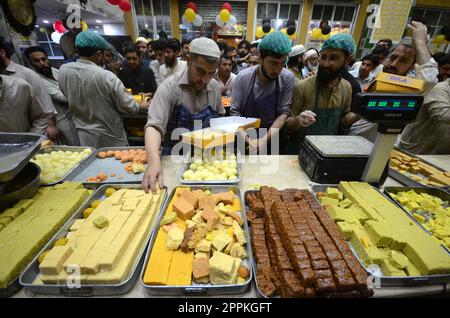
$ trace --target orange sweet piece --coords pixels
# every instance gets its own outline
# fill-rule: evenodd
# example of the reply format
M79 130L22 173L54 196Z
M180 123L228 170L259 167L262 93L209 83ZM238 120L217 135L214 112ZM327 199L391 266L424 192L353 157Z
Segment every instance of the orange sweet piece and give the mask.
M98 158L102 159L106 158L106 153L104 152L99 152L98 154Z
M110 150L106 152L106 156L109 157L113 157L115 154L116 153L112 150Z

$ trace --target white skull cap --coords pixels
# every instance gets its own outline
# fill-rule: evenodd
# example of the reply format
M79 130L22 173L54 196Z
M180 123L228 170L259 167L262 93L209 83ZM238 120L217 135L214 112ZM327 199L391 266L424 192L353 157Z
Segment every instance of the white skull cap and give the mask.
M219 48L217 44L211 39L203 37L201 37L193 40L190 44L190 45L189 49L190 53L194 53L199 55L208 56L216 58L220 58L221 53Z

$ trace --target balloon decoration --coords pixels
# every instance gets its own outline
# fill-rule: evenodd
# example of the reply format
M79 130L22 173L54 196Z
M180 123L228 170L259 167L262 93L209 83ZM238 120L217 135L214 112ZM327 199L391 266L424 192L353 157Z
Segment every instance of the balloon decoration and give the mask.
M322 27L321 31L323 35L327 35L330 34L331 30L331 27L328 25L326 25Z
M132 7L130 1L128 0L107 0L108 3L112 5L116 5L124 12L128 12L130 11Z
M58 44L60 43L60 40L62 36L62 34L56 31L52 33L51 36L52 41Z
M64 23L60 20L59 20L55 22L53 26L55 31L59 32L60 33L65 33L67 31L63 24Z
M186 9L182 17L182 22L184 25L188 25L192 23L194 26L199 27L203 24L203 18L199 15L197 13L198 11L197 6L194 2L190 2L186 5Z
M198 10L196 4L193 2L189 2L186 6L186 8L194 10L194 12L198 12Z
M297 37L296 26L296 21L291 19L286 22L286 34L290 40L294 41Z
M448 26L444 26L439 33L432 41L432 43L437 45L450 44L450 27Z
M119 3L119 7L122 11L127 12L131 10L131 3L127 0L121 0L120 5Z
M82 31L86 31L88 28L88 27L87 23L83 20L81 20L81 27Z
M320 28L314 28L312 31L312 36L310 37L314 40L319 40L322 35L322 32Z
M232 10L232 9L231 5L227 2L223 4L219 13L216 17L215 21L218 26L221 27L233 27L237 22L237 20L235 16L231 14Z
M266 17L262 20L261 26L258 26L256 30L256 34L255 34L257 38L262 38L267 35L276 31L275 30L271 25L271 21L270 18Z
M189 8L187 9L186 9L184 14L186 18L187 21L191 23L195 21L195 18L196 14L194 10L190 8Z

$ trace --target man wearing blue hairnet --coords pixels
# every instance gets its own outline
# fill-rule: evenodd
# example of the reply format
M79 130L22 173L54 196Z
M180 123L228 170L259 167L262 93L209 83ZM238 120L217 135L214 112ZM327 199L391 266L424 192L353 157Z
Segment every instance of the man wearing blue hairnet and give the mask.
M352 93L351 86L349 82L341 77L341 73L344 71L356 49L354 39L348 34L338 34L331 37L324 42L320 52L318 74L302 81L294 88L292 104L292 116L288 118L287 125L289 132L289 139L288 148L285 152L292 154L298 154L300 144L306 135L336 135L341 125L344 127L350 126L356 119L355 114L350 112Z
M285 124L290 112L292 97L292 92L295 82L295 78L292 72L285 68L288 57L291 50L291 43L287 36L280 32L274 32L264 37L261 41L258 48L261 60L259 65L247 68L239 73L235 80L234 89L232 95L232 115L259 118L261 119L261 128L265 128L269 131L265 134L260 133L258 139L248 140L256 149L264 149L267 145Z

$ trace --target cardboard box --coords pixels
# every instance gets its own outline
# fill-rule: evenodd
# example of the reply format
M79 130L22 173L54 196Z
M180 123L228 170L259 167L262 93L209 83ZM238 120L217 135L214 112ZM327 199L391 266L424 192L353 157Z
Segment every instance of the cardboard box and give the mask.
M369 87L368 92L380 92L403 93L421 93L424 88L424 81L412 78L388 73L380 72L376 78L375 82Z

